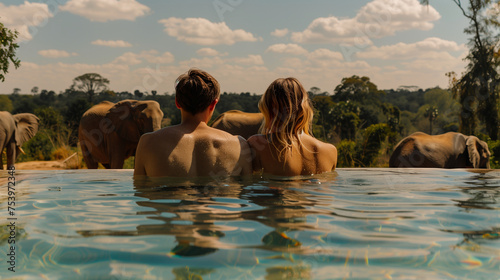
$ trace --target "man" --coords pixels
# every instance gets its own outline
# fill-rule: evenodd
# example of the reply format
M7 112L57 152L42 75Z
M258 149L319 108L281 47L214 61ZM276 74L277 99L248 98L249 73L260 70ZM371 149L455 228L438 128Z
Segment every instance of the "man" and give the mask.
M175 88L176 94L175 102L181 113L181 124L164 128L154 132L145 134L141 137L136 152L134 176L144 175L152 177L169 176L183 177L206 176L250 175L252 171L252 158L250 149L245 139L240 136L234 136L226 132L209 127L206 123L210 120L220 95L220 87L216 79L206 72L196 69L191 69L177 79Z

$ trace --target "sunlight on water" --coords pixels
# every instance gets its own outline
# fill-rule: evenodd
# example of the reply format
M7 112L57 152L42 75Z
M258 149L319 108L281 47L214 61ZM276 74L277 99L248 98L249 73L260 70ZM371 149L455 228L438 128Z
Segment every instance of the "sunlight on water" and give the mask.
M16 171L16 272L8 271L7 257L9 232L7 218L3 218L0 236L0 277L23 279L95 279L110 278L133 279L385 279L500 279L500 171L482 173L464 170L421 169L340 169L335 172L309 178L254 178L250 180L225 179L195 180L165 179L152 181L132 180L132 170ZM1 171L0 182L3 191L0 196L2 217L7 217L6 171Z

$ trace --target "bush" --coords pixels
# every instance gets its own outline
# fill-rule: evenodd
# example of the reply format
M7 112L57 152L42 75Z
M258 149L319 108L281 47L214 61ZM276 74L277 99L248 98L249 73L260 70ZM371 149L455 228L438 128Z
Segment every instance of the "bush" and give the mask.
M383 142L385 142L387 137L389 133L389 126L384 123L380 123L371 125L365 129L363 141L362 145L359 146L360 150L358 150L357 154L357 158L360 159L362 166L367 167L371 166L376 157L378 156Z
M356 143L353 141L347 140L343 140L337 145L338 159L337 166L340 167L354 167L355 165L354 159L356 158Z
M53 147L49 137L44 133L38 132L35 136L24 144L22 148L26 154L22 154L17 158L16 162L33 161L33 160L40 161L47 160L51 160L51 158Z
M496 169L500 168L500 140L495 141L491 141L491 140L487 142L488 144L489 149L491 153L490 162L490 167L494 169Z

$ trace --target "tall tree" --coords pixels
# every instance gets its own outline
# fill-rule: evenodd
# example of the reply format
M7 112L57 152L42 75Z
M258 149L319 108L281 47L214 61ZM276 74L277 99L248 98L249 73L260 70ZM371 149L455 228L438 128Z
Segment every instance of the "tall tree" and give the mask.
M19 33L15 30L13 31L7 28L0 22L0 82L5 81L5 74L7 74L10 63L17 69L20 65L20 60L16 56L16 50L19 46L15 41L17 38Z
M499 46L498 40L499 34L496 28L500 27L500 23L498 19L500 12L500 0L468 0L468 7L465 7L461 0L451 0L458 6L462 13L469 21L469 25L464 32L470 35L469 44L470 51L466 59L468 63L465 74L464 72L461 77L456 78L452 86L452 90L456 98L460 100L461 105L460 124L460 131L465 134L475 134L477 126L476 117L483 123L490 138L494 140L498 139L500 121L498 115L499 107L498 103L500 87L499 66L499 58L497 54ZM430 0L423 0L425 4ZM452 72L449 77L452 78L453 74Z
M428 106L425 110L425 115L427 119L428 117L430 129L429 130L429 134L432 135L433 127L433 123L435 119L439 116L439 112L437 107L435 106Z
M103 91L107 89L109 84L109 80L96 73L87 73L73 79L73 83L71 86L71 90L75 90L77 89L82 91L86 93L89 101L91 103L94 95Z

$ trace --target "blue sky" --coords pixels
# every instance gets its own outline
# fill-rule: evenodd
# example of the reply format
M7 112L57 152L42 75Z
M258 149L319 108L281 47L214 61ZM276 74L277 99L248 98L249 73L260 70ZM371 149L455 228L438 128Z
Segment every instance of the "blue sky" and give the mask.
M465 65L463 58L467 53L467 36L462 32L468 23L452 0L434 0L429 7L421 5L418 0L315 0L309 1L287 0L169 0L164 1L142 0L66 0L22 1L2 0L0 4L0 19L6 26L20 31L18 57L22 60L21 68L8 72L5 83L0 84L0 93L11 93L13 88L20 88L22 93L29 93L34 86L49 90L62 91L70 86L74 77L90 72L96 72L110 80L110 89L117 91L145 91L172 92L176 77L193 66L207 71L220 81L222 91L262 93L275 78L292 76L299 79L307 90L314 86L331 93L342 78L354 75L367 76L382 89L413 85L423 88L438 86L447 87L446 71L463 72Z

